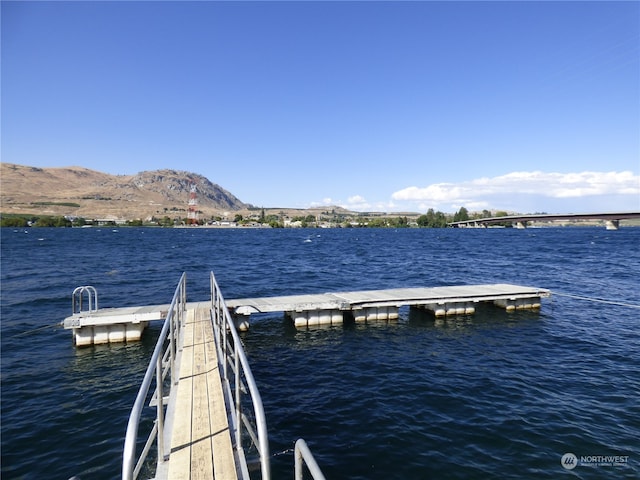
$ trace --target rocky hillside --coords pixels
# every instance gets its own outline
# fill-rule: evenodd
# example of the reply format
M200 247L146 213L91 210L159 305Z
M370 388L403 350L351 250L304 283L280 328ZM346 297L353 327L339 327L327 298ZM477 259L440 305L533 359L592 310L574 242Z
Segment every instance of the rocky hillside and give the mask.
M80 167L50 168L40 168L3 163L0 166L0 208L3 213L25 213L55 215L72 215L86 218L139 219L145 220L151 217L175 216L186 217L191 185L196 184L197 206L201 219L244 209L249 207L229 192L200 175L183 171L167 170L147 171L132 175L112 175Z

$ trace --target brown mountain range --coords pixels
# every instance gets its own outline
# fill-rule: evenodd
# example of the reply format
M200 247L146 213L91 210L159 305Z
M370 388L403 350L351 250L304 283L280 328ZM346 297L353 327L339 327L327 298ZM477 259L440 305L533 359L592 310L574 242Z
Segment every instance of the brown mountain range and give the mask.
M152 217L187 217L191 185L196 184L197 209L203 219L248 209L250 205L245 204L229 192L200 175L184 171L168 170L144 171L134 175L111 175L81 167L41 168L5 163L0 165L0 207L2 212L39 215L69 215L92 219L100 218L113 219L137 219L146 220Z

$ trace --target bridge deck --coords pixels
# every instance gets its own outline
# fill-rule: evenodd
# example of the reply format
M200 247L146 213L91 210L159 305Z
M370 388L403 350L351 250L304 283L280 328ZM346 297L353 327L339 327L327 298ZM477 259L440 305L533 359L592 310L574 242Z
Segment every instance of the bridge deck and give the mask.
M576 221L593 220L606 222L607 229L617 229L618 225L621 220L630 220L640 218L640 212L609 212L605 213L583 213L577 214L573 213L565 214L536 214L512 215L497 217L490 217L471 219L448 223L449 226L458 227L484 226L509 222L515 224L521 224L523 228L527 222L543 222L547 223L557 221Z
M171 449L168 470L168 479L216 479L233 480L237 479L236 467L218 363L217 355L210 316L209 303L203 302L188 310L186 322L183 328L179 380L173 418L166 421L172 424Z

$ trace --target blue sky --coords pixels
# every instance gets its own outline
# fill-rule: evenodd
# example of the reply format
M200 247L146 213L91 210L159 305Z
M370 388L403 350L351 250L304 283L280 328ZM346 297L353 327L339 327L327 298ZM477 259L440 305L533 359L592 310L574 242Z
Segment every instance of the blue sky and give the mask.
M2 161L40 167L82 166L116 175L168 168L200 173L250 204L268 207L300 207L338 205L359 211L424 212L429 208L443 211L495 209L524 212L640 211L640 2L373 2L205 2L2 2Z

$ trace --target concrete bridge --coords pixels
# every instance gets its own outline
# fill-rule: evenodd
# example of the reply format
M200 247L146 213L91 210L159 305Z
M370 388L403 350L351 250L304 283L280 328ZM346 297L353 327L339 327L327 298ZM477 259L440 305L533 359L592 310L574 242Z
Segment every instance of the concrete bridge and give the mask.
M582 220L599 220L605 222L605 225L608 230L618 230L621 220L640 219L640 212L622 212L618 213L593 213L571 214L539 214L517 215L494 217L489 217L448 223L448 226L458 228L486 228L491 225L506 223L512 223L517 228L526 228L529 222L579 221Z

